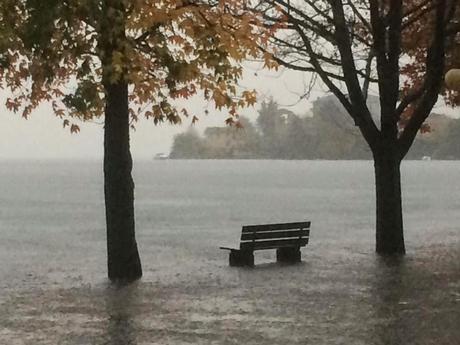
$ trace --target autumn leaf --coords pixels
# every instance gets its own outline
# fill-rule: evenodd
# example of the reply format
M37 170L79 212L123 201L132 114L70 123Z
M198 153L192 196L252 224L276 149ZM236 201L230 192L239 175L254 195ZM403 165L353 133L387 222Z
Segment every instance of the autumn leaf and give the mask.
M74 124L73 123L70 127L70 131L72 134L75 133L79 133L80 131L80 129L78 125Z

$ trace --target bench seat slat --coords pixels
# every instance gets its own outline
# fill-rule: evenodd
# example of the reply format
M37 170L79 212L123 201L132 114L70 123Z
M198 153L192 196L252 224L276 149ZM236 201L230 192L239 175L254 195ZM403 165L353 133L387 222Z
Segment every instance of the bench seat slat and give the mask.
M251 225L243 226L242 228L242 232L244 233L248 232L269 231L276 231L294 229L306 229L310 228L310 223L312 222L297 222L295 223L287 223L273 224L255 225Z
M246 242L240 242L240 250L256 250L271 249L283 247L298 247L305 246L308 242L308 238L303 238L301 239L286 239L278 240L260 241L252 242L254 241Z
M271 239L292 238L309 237L309 230L292 230L290 231L278 231L262 232L258 232L242 233L241 237L241 241L253 240L262 239Z

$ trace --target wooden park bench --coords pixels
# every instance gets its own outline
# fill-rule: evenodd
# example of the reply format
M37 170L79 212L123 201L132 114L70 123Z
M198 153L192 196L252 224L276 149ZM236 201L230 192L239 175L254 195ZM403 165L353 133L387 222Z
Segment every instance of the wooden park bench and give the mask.
M240 248L238 249L226 247L220 247L220 249L230 250L229 259L230 266L254 266L254 250L277 249L277 262L293 263L301 261L301 256L300 247L307 245L309 240L310 222L295 222L295 223L252 225L243 226L241 235Z

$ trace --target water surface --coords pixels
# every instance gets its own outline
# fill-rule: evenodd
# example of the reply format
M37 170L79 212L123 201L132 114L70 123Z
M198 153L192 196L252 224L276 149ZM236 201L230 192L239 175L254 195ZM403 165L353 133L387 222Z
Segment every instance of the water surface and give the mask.
M374 205L372 162L287 161L169 161L135 162L137 234L144 268L144 278L135 285L117 289L106 282L102 165L98 162L14 162L0 162L0 344L311 344L460 344L460 162L406 162L403 166L403 178L407 257L402 260L381 260L374 253ZM273 251L256 252L256 267L252 269L229 268L227 254L217 247L236 243L243 224L312 220L311 242L303 251L303 264L291 266L276 265Z

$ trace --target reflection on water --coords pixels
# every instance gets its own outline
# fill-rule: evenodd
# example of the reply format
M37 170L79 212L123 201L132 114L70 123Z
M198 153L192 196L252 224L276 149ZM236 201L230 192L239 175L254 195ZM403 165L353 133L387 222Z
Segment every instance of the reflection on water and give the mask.
M404 285L405 260L401 258L389 258L387 259L377 258L377 264L375 268L375 286L373 287L371 300L375 310L375 314L376 322L374 332L376 344L383 345L406 344L405 336L408 332L407 323L407 307L409 303L407 299L408 295Z
M106 305L108 317L107 336L108 341L107 345L137 345L136 336L136 328L134 322L134 308L137 303L138 305L138 283L132 283L134 284L119 286L112 286L107 289Z
M303 345L307 344L396 345L456 345L460 343L460 252L454 247L442 247L400 260L381 260L373 254L343 256L338 253L320 256L314 250L304 253L305 264L289 266L273 264L261 265L252 270L228 268L224 256L220 267L205 262L207 269L197 270L173 280L162 274L156 282L145 280L125 287L116 287L105 284L75 288L48 288L12 292L1 306L0 323L0 344L76 345L213 344L241 344L262 345L285 344Z
M405 258L377 259L375 270L375 278L370 299L375 311L373 334L375 344L382 345L405 344L458 344L460 340L460 299L458 298L460 290L460 274L458 261L449 262L446 257L442 259L436 256L448 254L433 251L434 257L421 259ZM458 258L450 257L457 260Z

